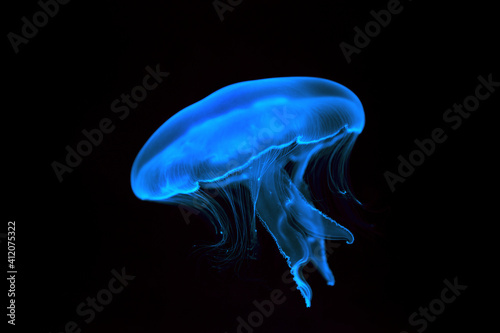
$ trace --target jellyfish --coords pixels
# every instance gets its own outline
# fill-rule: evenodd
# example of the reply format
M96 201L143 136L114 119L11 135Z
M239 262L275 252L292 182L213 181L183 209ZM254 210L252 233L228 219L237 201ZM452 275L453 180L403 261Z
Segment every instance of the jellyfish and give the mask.
M139 199L171 204L190 206L205 213L210 219L219 238L210 246L224 248L218 256L230 260L235 260L255 248L258 242L256 223L260 222L273 238L287 264L307 307L311 306L312 290L302 274L302 268L311 261L329 285L334 285L335 280L326 258L325 240L344 241L349 244L354 241L353 233L316 207L317 197L311 190L311 180L328 185L328 190L336 196L359 202L350 189L347 172L349 156L354 143L364 126L364 112L361 102L353 92L340 84L323 78L307 77L279 77L240 82L224 87L178 112L157 129L138 153L131 170L131 188ZM309 177L316 169L326 165L325 177Z

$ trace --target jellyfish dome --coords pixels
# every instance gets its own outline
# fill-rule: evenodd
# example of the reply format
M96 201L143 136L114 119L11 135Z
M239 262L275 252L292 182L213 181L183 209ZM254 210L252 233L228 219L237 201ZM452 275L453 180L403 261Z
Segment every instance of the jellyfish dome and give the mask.
M131 174L131 185L134 193L139 199L191 206L206 213L210 218L220 239L213 247L225 246L224 256L229 260L239 257L257 244L256 221L260 221L273 238L290 268L294 279L309 308L313 291L302 275L302 267L312 261L330 286L336 282L326 260L325 240L340 240L352 243L354 238L350 231L314 206L316 199L310 189L312 185L306 178L325 184L334 195L355 199L349 188L347 173L348 158L354 143L364 126L364 114L362 104L354 93L338 83L325 79L310 77L279 77L236 83L223 88L178 112L164 123L149 139L140 151L133 164ZM323 179L307 176L321 165L327 166ZM216 190L217 196L208 192Z

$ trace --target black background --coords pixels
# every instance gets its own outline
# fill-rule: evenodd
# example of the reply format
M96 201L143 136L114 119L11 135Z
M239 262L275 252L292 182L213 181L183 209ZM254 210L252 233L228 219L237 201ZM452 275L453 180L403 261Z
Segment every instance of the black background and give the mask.
M485 329L493 311L489 304L496 284L489 281L495 265L493 243L498 218L494 213L497 190L495 122L499 92L494 93L455 131L442 120L443 112L473 93L480 75L498 80L498 16L493 8L480 2L441 4L429 1L403 1L403 9L348 65L338 45L342 42L353 43L355 25L361 28L372 19L369 11L385 9L388 1L244 1L220 20L211 1L75 1L61 6L57 15L15 55L8 39L4 38L6 75L3 115L4 149L4 223L15 219L17 256L16 329L20 331L61 332L68 321L75 321L84 332L236 332L238 315L245 319L256 308L251 302L266 300L273 289L283 290L286 300L254 332L417 332L408 322L408 316L440 295L445 278L469 286L425 331L446 332L466 328ZM136 200L129 186L129 172L136 154L154 130L175 113L227 84L266 77L303 76L323 77L346 85L362 100L366 115L366 125L353 150L350 170L355 194L372 208L357 213L376 227L371 232L354 226L355 244L339 246L329 260L337 281L335 287L327 287L317 272L308 279L314 291L311 309L306 309L302 297L280 278L288 268L269 235L259 225L260 259L246 263L240 277L231 270L218 274L205 259L192 256L192 245L213 239L204 217L192 215L187 224L178 208ZM383 176L385 171L397 172L398 155L406 156L415 149L414 140L428 138L435 127L443 128L449 138L392 193ZM102 118L110 118L116 127L60 184L51 167L52 161L64 162L66 144L74 147L83 138L81 130L96 128ZM88 325L75 312L76 306L107 286L112 270L123 268L136 278ZM171 74L125 119L121 120L110 109L111 102L141 83L147 66L157 66ZM4 37L10 32L20 33L22 16L30 18L40 8L34 0L6 8Z

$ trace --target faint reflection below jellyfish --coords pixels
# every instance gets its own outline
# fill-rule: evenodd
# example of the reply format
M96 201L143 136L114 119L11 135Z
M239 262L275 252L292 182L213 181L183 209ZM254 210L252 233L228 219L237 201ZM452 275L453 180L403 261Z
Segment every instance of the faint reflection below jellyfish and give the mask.
M302 275L302 267L312 261L330 286L336 282L326 260L324 239L354 242L352 233L315 207L306 174L314 171L318 164L327 163L328 174L321 182L327 184L333 193L355 199L349 188L346 174L348 157L356 138L364 127L364 113L361 103L355 94L340 84L324 79L309 77L281 77L242 82L230 85L185 108L166 121L148 140L135 159L131 173L131 186L137 198L165 203L187 205L203 211L209 216L221 239L214 247L230 244L224 253L227 259L238 258L256 244L256 216L275 240L281 253L285 257L298 288L309 308L313 291ZM215 189L219 192L218 200L206 192ZM232 212L229 217L221 202L225 202Z

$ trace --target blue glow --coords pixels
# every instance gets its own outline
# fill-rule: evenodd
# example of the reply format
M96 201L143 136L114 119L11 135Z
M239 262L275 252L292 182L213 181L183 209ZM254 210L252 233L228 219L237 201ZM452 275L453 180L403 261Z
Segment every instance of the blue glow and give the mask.
M231 261L242 257L256 246L256 215L274 239L281 253L285 257L300 291L309 308L313 292L301 273L302 267L312 260L330 286L336 282L326 260L324 239L341 240L352 243L354 238L351 232L316 208L310 188L318 184L312 184L308 175L326 164L328 175L318 183L326 183L334 194L354 198L349 188L346 175L348 158L355 140L364 127L364 114L361 102L352 92L340 84L324 79L309 77L284 77L242 82L225 87L180 111L163 124L148 140L134 161L131 174L131 186L139 199L191 206L206 213L210 218L220 239L212 248L224 248L223 256L216 256L219 260ZM229 215L221 203L228 205L232 211ZM216 190L217 196L208 192Z

